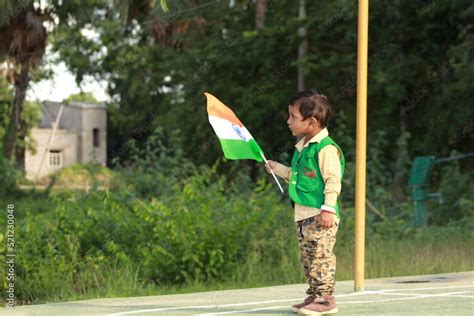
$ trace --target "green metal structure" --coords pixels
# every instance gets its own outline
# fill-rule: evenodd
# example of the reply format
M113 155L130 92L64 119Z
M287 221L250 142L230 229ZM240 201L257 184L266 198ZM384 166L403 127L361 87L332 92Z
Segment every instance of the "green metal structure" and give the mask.
M414 224L417 228L426 226L428 223L427 206L426 204L429 199L433 198L437 198L440 203L444 203L441 192L431 193L426 192L429 183L431 172L435 165L440 163L474 156L474 152L462 155L446 158L437 159L433 156L421 156L415 157L410 174L409 185L411 192L414 205L414 214L413 218Z

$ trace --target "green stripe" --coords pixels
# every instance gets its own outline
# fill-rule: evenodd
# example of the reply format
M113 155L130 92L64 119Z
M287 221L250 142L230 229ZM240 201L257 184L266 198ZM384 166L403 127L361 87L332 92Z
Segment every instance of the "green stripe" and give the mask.
M243 141L239 140L219 139L226 158L235 160L240 159L252 159L260 162L264 161L260 155L261 150L257 143L253 139L248 142Z

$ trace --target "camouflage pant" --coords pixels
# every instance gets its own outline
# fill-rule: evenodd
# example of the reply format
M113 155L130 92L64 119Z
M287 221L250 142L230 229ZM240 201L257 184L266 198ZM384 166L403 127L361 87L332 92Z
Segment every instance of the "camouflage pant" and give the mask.
M306 293L309 295L322 295L327 294L331 295L334 291L335 285L336 257L333 252L333 248L336 241L336 235L338 228L336 224L329 228L324 228L317 223L320 215L296 222L296 227L300 251L300 258L309 287Z

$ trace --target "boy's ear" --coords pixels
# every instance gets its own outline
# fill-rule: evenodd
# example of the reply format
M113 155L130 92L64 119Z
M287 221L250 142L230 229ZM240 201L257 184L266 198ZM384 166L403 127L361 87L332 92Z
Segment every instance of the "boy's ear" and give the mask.
M315 127L319 127L319 123L317 119L315 117L311 117L311 124Z

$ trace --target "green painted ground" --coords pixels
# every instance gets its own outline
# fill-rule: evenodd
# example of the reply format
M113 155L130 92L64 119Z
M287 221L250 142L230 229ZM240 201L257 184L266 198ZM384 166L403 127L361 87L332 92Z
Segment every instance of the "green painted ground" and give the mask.
M134 315L290 315L289 306L304 298L305 284L261 288L207 292L189 294L91 300L27 306L18 306L13 309L1 308L0 315L106 315L111 316ZM336 297L340 315L474 315L474 271L468 272L376 279L366 280L364 292L353 292L353 281L348 281L337 282Z

